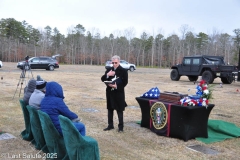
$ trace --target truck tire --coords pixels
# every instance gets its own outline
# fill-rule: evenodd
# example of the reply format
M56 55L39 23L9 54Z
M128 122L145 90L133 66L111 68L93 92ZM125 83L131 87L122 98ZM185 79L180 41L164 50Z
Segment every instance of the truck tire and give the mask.
M180 76L177 69L173 69L171 72L170 76L171 78L171 80L176 81L178 81L180 78Z
M189 81L197 81L198 77L199 76L188 76Z
M202 79L205 81L210 84L213 83L214 80L212 72L208 70L207 70L203 72L202 75Z
M231 84L233 82L233 78L231 77L222 77L221 80L223 84Z

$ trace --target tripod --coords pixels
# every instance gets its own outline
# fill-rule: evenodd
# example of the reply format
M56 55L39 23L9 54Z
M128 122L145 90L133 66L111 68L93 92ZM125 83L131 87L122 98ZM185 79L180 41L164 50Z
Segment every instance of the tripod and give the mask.
M25 78L27 78L29 79L30 74L30 72L33 79L33 76L30 65L29 64L27 59L25 63L23 66L21 74L18 82L17 87L14 94L13 98L13 100L20 84L20 88L19 97L20 97L22 88L23 86L24 81L26 85L26 81ZM28 74L27 77L26 77L26 73L28 70Z

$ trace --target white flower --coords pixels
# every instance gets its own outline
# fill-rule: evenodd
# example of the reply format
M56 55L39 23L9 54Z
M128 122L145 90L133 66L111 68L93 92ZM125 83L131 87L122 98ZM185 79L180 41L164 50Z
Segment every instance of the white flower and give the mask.
M190 106L195 106L195 102L194 104L191 100L188 104Z
M208 91L207 89L202 92L207 95L209 94L209 89Z
M206 106L206 101L205 100L202 102L202 106Z

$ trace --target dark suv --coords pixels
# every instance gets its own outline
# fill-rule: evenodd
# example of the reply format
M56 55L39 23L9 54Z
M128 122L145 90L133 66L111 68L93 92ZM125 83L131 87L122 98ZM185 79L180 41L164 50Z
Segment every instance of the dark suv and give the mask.
M183 57L183 60L181 64L173 65L171 68L172 70L170 74L170 78L174 81L178 81L179 80L181 76L188 76L189 81L196 81L198 80L198 76L202 76L202 79L211 84L217 77L221 78L222 83L225 84L231 84L235 79L235 74L238 70L236 66L230 65L226 65L224 61L224 57L222 56L197 55L199 56L187 56Z
M31 69L44 69L52 71L56 68L59 68L59 65L57 59L50 57L42 56L40 57L35 57L29 58L27 61L27 59L24 61L18 62L17 67L18 68L23 69L25 66L25 69L29 69L30 66ZM27 62L29 65L29 66L28 68Z

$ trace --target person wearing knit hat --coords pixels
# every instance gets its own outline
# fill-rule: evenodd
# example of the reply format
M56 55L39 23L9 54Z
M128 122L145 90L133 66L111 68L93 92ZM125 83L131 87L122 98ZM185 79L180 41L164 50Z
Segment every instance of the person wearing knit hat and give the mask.
M46 86L47 82L43 80L39 81L36 81L36 88L32 94L29 100L29 105L33 107L38 110L39 108L40 110L40 104L42 100L45 96Z
M36 80L32 79L30 79L27 86L25 87L24 91L24 95L23 99L26 104L28 105L29 103L29 99L31 95L34 91L36 87Z
M45 92L46 87L46 83L48 82L45 81L36 81L36 89L37 89L41 91Z

